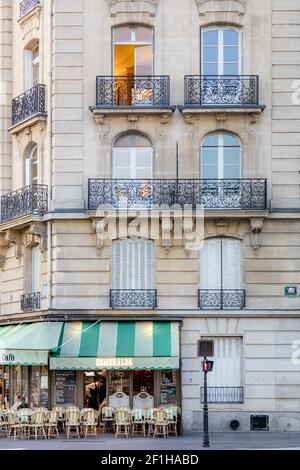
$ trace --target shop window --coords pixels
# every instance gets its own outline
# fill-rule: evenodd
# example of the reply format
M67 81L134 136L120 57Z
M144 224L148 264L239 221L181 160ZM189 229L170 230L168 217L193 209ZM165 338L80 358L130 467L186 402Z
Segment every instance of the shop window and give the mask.
M147 392L149 395L154 396L154 371L148 370L149 371L145 370L141 371L133 371L133 397L141 392Z
M110 381L109 388L109 397L118 391L121 391L127 395L131 394L130 393L130 372L128 371L111 371Z
M161 381L160 404L163 405L176 405L177 403L176 392L177 386L177 382L176 371L174 370L166 370L161 372Z

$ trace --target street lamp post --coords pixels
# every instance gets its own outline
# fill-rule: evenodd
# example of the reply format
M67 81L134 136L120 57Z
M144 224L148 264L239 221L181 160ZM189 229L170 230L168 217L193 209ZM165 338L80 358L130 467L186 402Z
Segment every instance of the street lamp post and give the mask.
M204 390L203 411L203 447L210 447L209 438L209 433L208 414L208 407L207 386L207 374L209 369L209 365L206 357L204 357L203 365L204 379Z

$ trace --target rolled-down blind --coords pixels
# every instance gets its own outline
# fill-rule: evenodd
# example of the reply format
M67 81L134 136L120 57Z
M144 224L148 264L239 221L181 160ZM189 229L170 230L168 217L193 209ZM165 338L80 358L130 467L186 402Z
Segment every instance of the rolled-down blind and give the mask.
M113 289L154 289L154 243L150 240L127 240L118 240L113 243L113 265L112 285Z

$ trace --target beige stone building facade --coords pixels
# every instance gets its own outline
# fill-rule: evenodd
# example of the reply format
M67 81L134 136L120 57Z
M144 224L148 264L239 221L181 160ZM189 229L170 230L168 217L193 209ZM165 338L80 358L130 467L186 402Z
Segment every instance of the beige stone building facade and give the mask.
M80 407L88 403L87 386L100 375L106 385L107 398L122 388L133 407L133 397L145 389L154 399L154 405L180 406L183 429L201 429L203 388L200 358L196 355L199 339L214 339L214 371L208 375L211 429L230 431L231 420L239 420L241 431L258 428L287 431L300 429L300 368L298 357L300 334L300 81L300 6L298 0L0 0L0 183L1 199L0 252L1 343L0 398L13 400L14 393L24 393L33 406L77 403ZM196 230L196 205L204 205L204 242L201 250L191 249L187 241ZM188 205L192 214L176 234L176 216L169 218L157 206ZM152 236L146 235L145 214L151 218ZM111 219L103 206L110 205ZM110 222L116 229L112 236Z

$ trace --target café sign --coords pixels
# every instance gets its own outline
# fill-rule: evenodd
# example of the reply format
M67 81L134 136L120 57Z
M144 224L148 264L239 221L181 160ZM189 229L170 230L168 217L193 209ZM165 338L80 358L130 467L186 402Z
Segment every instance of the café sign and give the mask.
M131 367L135 364L133 364L133 359L131 358L122 358L119 357L115 358L98 358L96 359L96 363L97 367L105 368L106 367L121 367L119 368L126 367Z
M10 350L0 349L0 365L47 365L48 361L48 351L32 350Z

